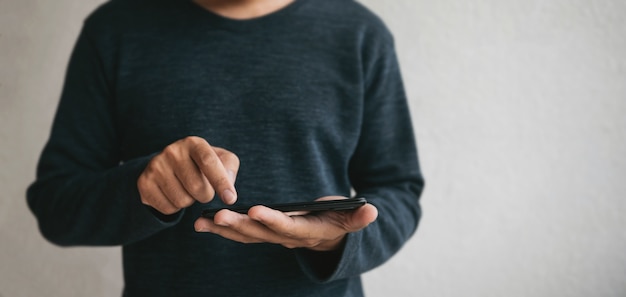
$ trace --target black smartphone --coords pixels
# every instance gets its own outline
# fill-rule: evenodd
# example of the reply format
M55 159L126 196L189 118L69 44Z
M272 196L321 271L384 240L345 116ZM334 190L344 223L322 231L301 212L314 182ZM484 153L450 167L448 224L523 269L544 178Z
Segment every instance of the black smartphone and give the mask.
M301 211L315 212L320 211L325 211L352 210L364 205L368 202L365 198L348 198L350 199L345 199L322 201L317 201L301 202L277 204L255 204L257 205L261 205L284 212ZM249 206L242 206L206 209L202 211L202 217L208 218L212 219L219 210L228 209L235 212L243 214L247 214L248 210L255 205L251 205Z

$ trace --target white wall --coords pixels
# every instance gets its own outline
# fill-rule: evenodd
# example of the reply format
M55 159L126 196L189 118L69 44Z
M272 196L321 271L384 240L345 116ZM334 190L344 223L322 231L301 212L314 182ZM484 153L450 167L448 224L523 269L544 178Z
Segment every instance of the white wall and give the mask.
M626 198L626 105L626 3L622 0L488 0L474 1L452 0L362 0L385 20L394 33L411 104L427 186L423 197L424 217L416 236L388 263L365 275L368 296L626 296ZM42 239L25 204L24 191L33 178L37 158L47 136L59 94L67 59L82 20L101 0L0 0L0 198L0 297L29 296L118 296L121 289L121 268L119 248L56 248Z

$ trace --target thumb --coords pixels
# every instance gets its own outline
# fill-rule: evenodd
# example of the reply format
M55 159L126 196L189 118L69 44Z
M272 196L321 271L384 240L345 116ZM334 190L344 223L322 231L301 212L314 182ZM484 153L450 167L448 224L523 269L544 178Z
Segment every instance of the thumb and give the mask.
M348 232L355 232L360 230L366 227L377 219L378 213L378 209L373 205L368 203L360 207L349 213L349 217L347 226Z

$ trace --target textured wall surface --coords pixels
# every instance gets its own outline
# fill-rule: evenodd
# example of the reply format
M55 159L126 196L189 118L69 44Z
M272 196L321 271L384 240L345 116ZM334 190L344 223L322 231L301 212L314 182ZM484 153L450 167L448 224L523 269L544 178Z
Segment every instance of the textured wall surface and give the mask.
M367 0L361 1L381 16L394 34L411 105L427 187L423 197L424 217L417 233L395 258L365 276L367 296L626 296L626 198L626 41L626 3L622 0L483 0L477 1ZM36 159L46 139L57 102L68 57L83 19L101 0L0 0L0 297L27 296L118 296L122 286L119 248L58 248L46 242L38 233L35 221L25 205L24 190L34 177Z

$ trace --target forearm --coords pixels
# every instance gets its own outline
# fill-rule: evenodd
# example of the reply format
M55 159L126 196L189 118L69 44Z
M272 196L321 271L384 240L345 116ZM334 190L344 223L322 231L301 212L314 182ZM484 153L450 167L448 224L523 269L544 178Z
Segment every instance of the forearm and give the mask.
M378 208L378 216L377 220L361 231L347 234L344 243L338 250L331 252L317 252L304 249L296 250L296 255L304 271L315 281L324 282L357 276L380 265L393 256L416 230L421 214L421 208L419 204L419 196L424 182L418 178L407 189L399 190L386 190L359 193L359 196L367 197L369 202Z
M41 232L45 238L56 244L65 246L74 245L115 245L126 244L146 237L176 223L177 220L166 222L160 220L145 206L140 201L136 185L137 178L147 163L150 157L143 157L104 171L96 172L88 170L66 170L40 169L39 177L29 188L27 194L28 205L37 218ZM42 162L46 162L44 153Z
M420 196L424 186L424 180L420 169L416 146L408 104L406 100L398 67L393 52L389 52L370 66L372 75L368 80L364 102L363 119L360 141L351 159L348 175L357 196L365 198L378 209L378 219L363 230L348 234L341 256L338 260L332 255L326 258L329 266L335 265L331 273L324 278L309 269L316 266L312 261L321 261L312 257L308 257L298 254L300 262L305 271L309 270L309 276L318 281L326 281L357 276L381 264L394 255L415 231L421 216Z

